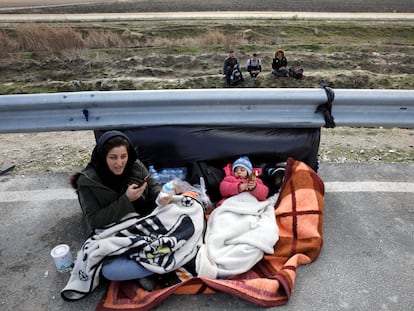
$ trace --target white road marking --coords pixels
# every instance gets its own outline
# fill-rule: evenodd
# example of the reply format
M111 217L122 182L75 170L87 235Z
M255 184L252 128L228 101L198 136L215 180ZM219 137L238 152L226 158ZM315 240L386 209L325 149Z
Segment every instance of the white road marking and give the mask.
M45 201L64 200L77 199L77 195L73 189L67 189L61 188L59 189L32 190L30 191L0 191L0 202L16 202L37 201Z
M325 182L325 191L328 192L385 192L408 193L414 193L414 182L388 182L366 181L363 182Z
M325 189L326 193L366 192L410 193L414 193L414 182L387 182L365 181L363 182L325 182ZM0 202L15 202L38 201L70 200L77 200L77 195L73 189L61 188L56 189L35 190L27 191L0 191Z

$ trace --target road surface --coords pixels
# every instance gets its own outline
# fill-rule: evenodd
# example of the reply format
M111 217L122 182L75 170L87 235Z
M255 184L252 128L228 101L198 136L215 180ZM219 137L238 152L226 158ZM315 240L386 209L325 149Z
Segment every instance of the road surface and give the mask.
M324 220L324 244L320 256L314 263L299 267L293 293L288 305L266 309L274 311L297 310L362 310L366 311L389 310L414 310L414 228L414 163L387 164L383 163L359 164L320 164L319 174L326 185ZM67 183L67 174L14 175L10 172L0 176L0 261L0 305L2 310L52 310L67 311L94 310L105 291L106 285L101 286L88 297L78 302L69 303L61 300L60 291L68 281L68 274L57 273L49 251L57 244L66 243L71 246L73 258L85 237L82 225L81 211L74 193ZM171 296L159 306L156 310L264 310L256 306L226 294Z

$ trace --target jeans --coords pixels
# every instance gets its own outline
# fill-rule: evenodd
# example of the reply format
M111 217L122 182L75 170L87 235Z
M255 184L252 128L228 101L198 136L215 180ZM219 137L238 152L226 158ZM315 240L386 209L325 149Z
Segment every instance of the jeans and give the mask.
M277 70L273 69L272 71L273 72L271 73L277 77L288 77L289 75L287 70Z
M155 273L149 271L136 261L132 260L125 256L120 256L113 259L105 261L102 268L102 274L106 279L114 281L122 281L127 280L138 279L146 277Z

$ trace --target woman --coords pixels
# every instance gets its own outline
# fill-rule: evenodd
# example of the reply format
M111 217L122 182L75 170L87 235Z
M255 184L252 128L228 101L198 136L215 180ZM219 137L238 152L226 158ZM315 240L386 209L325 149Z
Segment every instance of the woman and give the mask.
M280 50L275 51L274 56L272 63L272 74L276 76L277 77L288 77L289 73L287 67L287 60L284 54L284 50L278 49Z
M72 177L72 185L77 190L79 201L87 222L92 230L100 229L119 221L130 213L136 213L141 216L148 215L156 206L155 201L161 189L160 185L150 178L145 182L145 177L149 174L148 170L138 157L129 138L120 131L108 131L101 136L92 152L91 159L86 168ZM139 279L152 274L135 261L124 257L118 257L103 264L102 273L107 279L116 280Z

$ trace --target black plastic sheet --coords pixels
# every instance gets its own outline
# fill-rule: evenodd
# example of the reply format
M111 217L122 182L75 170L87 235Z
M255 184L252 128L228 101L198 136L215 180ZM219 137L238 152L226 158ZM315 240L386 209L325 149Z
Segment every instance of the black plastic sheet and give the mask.
M320 128L275 128L253 127L238 127L230 126L226 127L208 126L159 126L157 127L139 127L119 130L128 135L138 151L139 157L147 166L152 165L158 168L187 166L191 163L203 161L220 166L233 161L239 156L247 154L254 165L259 165L263 163L274 163L286 161L289 156L306 163L314 169L317 164L317 159L320 140ZM95 131L96 140L105 131Z

